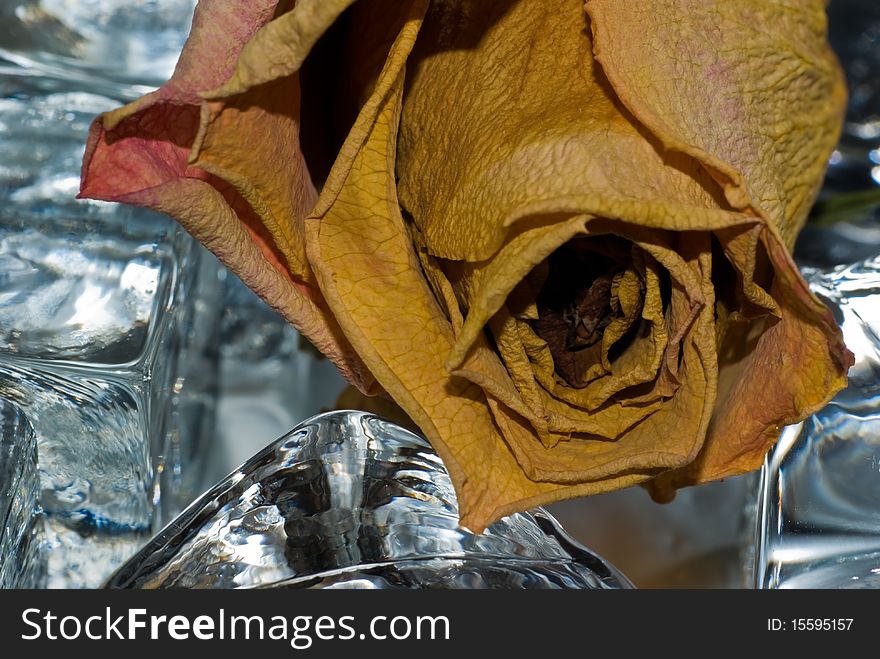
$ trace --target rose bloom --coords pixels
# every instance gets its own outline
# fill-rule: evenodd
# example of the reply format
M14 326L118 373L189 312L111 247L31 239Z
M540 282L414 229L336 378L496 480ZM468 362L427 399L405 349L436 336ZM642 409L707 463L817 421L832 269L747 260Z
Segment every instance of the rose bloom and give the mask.
M827 44L823 0L475 0L202 0L175 74L162 88L95 120L86 150L81 196L143 205L172 215L323 352L361 393L389 397L421 429L444 460L457 489L462 523L476 531L504 514L555 500L644 484L657 499L668 499L677 488L755 469L785 424L803 419L842 388L851 359L829 312L809 291L789 253L816 195L841 122L845 93L838 65Z

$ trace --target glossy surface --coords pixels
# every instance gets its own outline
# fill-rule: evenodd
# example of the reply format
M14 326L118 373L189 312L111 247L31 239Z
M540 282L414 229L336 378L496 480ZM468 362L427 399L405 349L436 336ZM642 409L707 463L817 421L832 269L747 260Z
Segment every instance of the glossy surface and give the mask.
M572 541L544 511L518 514L502 519L479 536L459 527L456 499L445 466L422 438L368 413L345 411L324 414L311 418L262 451L196 501L110 579L110 588L244 588L267 587L325 588L622 588L630 585L613 567Z
M39 487L36 459L36 436L30 423L22 410L7 400L0 397L0 588L28 588L38 586L42 579L42 564L37 526L39 519L38 507Z
M138 2L127 0L6 0L0 6L0 56L38 75L66 78L108 90L119 97L132 98L165 81L172 72L192 19L195 0L149 0Z
M32 425L37 442L38 524L41 564L27 563L35 571L19 576L24 582L55 587L95 586L199 492L204 438L212 436L217 382L217 339L221 289L218 263L167 217L115 204L75 200L81 158L90 121L94 115L117 104L114 99L69 80L35 78L20 70L0 75L0 219L0 397L16 404ZM24 560L3 554L3 563Z
M760 490L756 582L761 588L819 588L880 587L880 330L880 257L828 272L806 271L812 289L831 306L844 332L844 340L857 359L849 374L849 386L821 411L801 423L785 429L779 443L768 457Z

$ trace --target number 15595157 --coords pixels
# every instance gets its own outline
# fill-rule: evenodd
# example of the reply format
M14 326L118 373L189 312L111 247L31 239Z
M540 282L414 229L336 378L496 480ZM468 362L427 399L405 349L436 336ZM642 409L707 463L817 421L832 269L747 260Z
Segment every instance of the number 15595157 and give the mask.
M772 618L767 618L767 631L847 631L851 630L854 620L853 618L792 618L788 619Z

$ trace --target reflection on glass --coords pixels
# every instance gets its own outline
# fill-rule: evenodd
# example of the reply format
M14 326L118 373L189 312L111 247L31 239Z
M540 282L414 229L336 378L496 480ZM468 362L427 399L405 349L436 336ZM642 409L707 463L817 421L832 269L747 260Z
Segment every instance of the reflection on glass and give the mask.
M75 200L88 125L97 114L118 105L137 84L168 76L158 52L184 40L192 2L5 2L0 9L0 54L18 65L0 63L0 339L0 398L17 406L32 426L37 444L39 564L25 583L58 587L95 586L197 493L203 439L212 436L217 383L217 336L221 311L220 265L168 218L121 205ZM27 561L7 544L0 560L5 564ZM173 61L178 45L166 55Z
M842 327L846 344L857 359L849 374L849 385L828 406L802 423L786 428L779 443L768 457L759 493L756 583L761 588L817 588L880 587L880 330L880 256L872 260L826 272L806 271L813 290L832 307Z
M307 420L255 456L197 500L112 577L108 585L117 588L238 588L261 587L386 589L393 588L625 588L631 585L616 569L570 539L545 511L513 515L496 522L480 536L459 527L457 502L446 468L425 440L404 429L366 413L345 411L324 414Z
M0 398L0 523L0 588L34 588L44 580L42 550L37 535L39 481L37 472L36 439L32 426L22 410L7 400Z
M93 89L112 90L112 95L122 98L133 98L164 82L172 73L192 19L195 0L150 0L139 2L128 0L5 0L0 6L0 56L35 75L56 77L86 84Z

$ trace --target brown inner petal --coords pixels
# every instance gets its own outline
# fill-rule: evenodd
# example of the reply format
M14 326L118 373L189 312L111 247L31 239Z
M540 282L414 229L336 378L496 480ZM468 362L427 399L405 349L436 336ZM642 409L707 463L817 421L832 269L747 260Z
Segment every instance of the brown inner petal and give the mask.
M573 388L584 388L590 381L586 376L589 368L601 360L603 331L621 311L612 306L612 290L615 279L623 273L631 247L629 242L614 236L599 236L571 240L553 253L548 260L548 273L537 299L538 319L531 322L534 331L547 343L553 358L555 373Z

